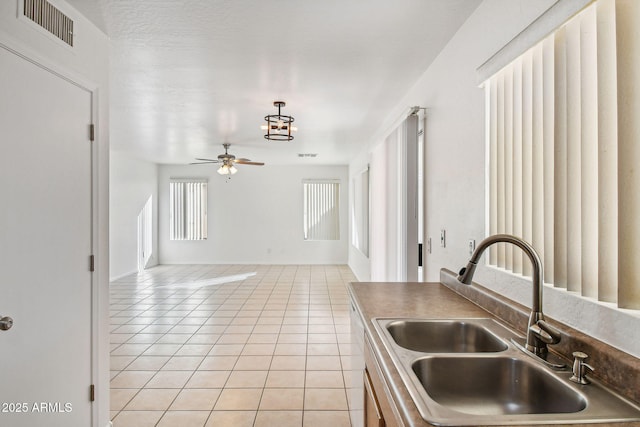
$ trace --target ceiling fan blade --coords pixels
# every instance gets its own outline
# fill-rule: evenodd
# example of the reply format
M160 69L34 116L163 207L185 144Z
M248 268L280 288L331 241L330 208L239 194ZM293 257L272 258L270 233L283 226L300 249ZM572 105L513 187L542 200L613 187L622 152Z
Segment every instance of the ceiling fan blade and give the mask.
M238 164L255 165L259 165L261 166L265 164L262 162L243 161L241 161L235 160L237 161L234 162Z
M207 159L201 158L197 158L194 160L204 161L219 162L219 159Z
M252 160L245 158L236 158L235 161L238 162L249 162Z
M189 163L189 165L206 164L210 164L221 163L218 161L206 161L202 162L195 162Z

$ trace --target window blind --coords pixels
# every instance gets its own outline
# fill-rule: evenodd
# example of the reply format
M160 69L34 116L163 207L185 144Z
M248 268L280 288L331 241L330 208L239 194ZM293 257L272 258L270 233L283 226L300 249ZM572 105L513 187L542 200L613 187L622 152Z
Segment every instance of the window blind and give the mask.
M319 181L305 180L303 183L303 195L304 203L303 216L304 240L340 240L339 214L339 207L340 185L338 181Z
M485 82L487 121L489 232L515 234L532 243L543 259L545 267L545 282L603 301L617 303L619 307L640 309L640 264L636 260L640 250L640 174L634 172L640 164L640 128L637 117L640 106L640 85L634 83L640 73L640 2L629 0L597 0ZM530 267L521 252L504 245L490 249L489 264L520 274L530 275Z
M207 180L179 179L171 178L170 183L170 240L203 240L207 238Z

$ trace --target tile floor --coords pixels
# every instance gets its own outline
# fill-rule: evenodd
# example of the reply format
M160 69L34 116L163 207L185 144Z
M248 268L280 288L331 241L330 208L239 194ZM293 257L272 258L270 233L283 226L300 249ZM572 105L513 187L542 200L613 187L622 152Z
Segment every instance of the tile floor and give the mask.
M180 427L281 427L350 426L348 411L348 388L350 384L350 324L346 283L356 280L348 266L206 265L157 266L111 283L111 417L115 427L175 426ZM235 282L201 285L211 278L234 276L256 272L253 276Z

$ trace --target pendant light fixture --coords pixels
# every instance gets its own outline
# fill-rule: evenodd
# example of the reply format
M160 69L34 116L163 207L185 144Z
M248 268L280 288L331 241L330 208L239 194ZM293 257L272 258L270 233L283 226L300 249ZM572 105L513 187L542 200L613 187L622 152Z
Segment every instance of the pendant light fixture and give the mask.
M223 175L235 174L237 172L237 168L232 164L227 163L225 162L217 171L218 174Z
M266 123L260 127L262 130L266 130L267 132L264 136L265 139L279 141L290 141L294 139L292 132L297 131L297 127L291 125L295 119L291 116L281 114L281 108L286 105L284 101L276 101L272 104L278 109L278 114L267 115L264 119Z

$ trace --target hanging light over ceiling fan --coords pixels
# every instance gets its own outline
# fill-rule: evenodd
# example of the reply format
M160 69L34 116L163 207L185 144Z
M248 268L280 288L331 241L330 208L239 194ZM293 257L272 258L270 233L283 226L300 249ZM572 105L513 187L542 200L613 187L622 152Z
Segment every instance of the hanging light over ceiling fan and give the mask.
M254 162L249 159L243 158L237 158L233 155L228 153L228 150L231 144L225 142L223 145L226 153L218 155L217 159L209 159L197 158L198 162L189 163L192 165L197 164L213 164L222 163L217 172L222 175L231 175L236 173L238 171L234 164L252 165L263 166L264 162Z
M276 101L272 104L279 109L277 114L266 115L264 119L267 124L262 125L260 129L268 131L263 137L268 140L285 141L290 141L294 139L292 132L297 131L297 127L292 125L295 119L289 115L281 115L281 108L287 104L283 101Z

